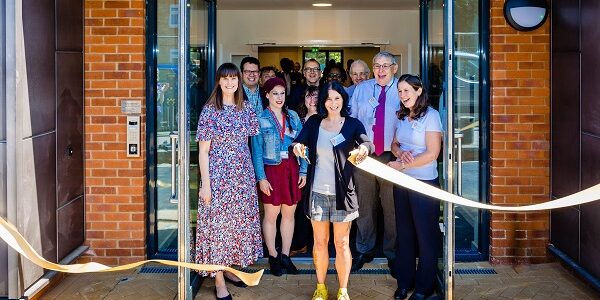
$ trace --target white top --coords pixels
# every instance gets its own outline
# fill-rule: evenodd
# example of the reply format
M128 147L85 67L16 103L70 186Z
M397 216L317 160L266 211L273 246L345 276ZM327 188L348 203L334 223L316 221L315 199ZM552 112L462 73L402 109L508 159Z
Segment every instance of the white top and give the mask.
M397 118L396 113L400 108L400 101L397 88L398 79L394 78L385 86L386 99L385 106L385 120L375 120L376 106L370 105L370 100L374 99L375 103L377 102L382 88L377 83L375 79L366 80L358 84L354 90L350 102L351 116L359 119L365 128L367 135L372 142L374 140L373 125L377 122L384 122L384 151L391 151L391 145L393 138L395 129L395 125Z
M338 132L331 132L319 127L319 133L317 141L316 152L317 156L312 191L322 194L329 195L335 195L335 169L332 139L340 133Z
M400 144L401 151L412 151L412 155L416 156L426 151L426 147L425 132L443 132L439 112L431 107L429 107L424 116L423 116L417 120L409 121L408 116L403 120L396 119L395 137ZM438 177L437 165L437 161L435 160L423 166L414 168L409 168L403 171L406 174L414 178L421 180L432 180Z

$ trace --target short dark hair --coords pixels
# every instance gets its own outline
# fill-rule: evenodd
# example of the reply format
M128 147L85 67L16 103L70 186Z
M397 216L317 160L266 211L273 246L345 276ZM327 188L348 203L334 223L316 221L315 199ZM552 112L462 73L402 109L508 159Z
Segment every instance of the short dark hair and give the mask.
M260 68L260 76L264 75L262 74L268 71L274 71L272 72L277 73L275 67L271 66L267 66Z
M413 109L414 113L414 120L418 119L424 115L430 105L428 97L427 92L419 76L408 74L403 74L399 79L397 85L402 82L406 82L408 84L416 91L419 89L422 89L421 95L417 98ZM403 120L410 115L410 109L405 107L401 101L400 105L400 109L396 113L398 119Z
M320 85L318 104L318 114L322 116L323 118L327 117L328 112L325 107L325 103L328 97L329 90L334 90L339 93L342 97L343 101L342 108L340 112L342 117L346 117L350 116L349 103L349 97L343 85L335 80L330 82L326 82Z
M260 70L260 63L258 59L254 57L249 56L243 58L240 64L240 69L243 73L244 69L243 65L244 66L247 62L248 63L257 65Z
M305 65L309 62L313 62L317 64L318 66L319 64L319 70L320 68L320 64L316 59L312 58L310 59L309 59L305 61L304 62L302 66L302 71L304 71L304 69Z

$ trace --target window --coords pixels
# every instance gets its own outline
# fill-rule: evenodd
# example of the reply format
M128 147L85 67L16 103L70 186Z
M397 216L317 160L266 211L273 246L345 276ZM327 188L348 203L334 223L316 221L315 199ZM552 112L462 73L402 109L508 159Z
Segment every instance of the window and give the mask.
M320 65L322 70L324 69L328 61L333 59L337 63L343 63L343 50L304 50L303 55L304 61L310 59L314 59L318 61Z
M178 28L179 18L179 11L178 4L171 4L169 8L169 28Z

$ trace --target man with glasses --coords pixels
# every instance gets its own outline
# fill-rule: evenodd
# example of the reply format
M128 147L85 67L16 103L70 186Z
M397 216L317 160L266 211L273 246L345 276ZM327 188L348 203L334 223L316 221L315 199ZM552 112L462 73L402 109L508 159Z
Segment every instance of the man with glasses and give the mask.
M304 77L304 84L298 85L294 88L291 96L288 102L288 107L293 110L297 110L299 104L304 101L304 92L308 86L319 86L319 82L321 78L321 71L320 64L314 59L310 59L305 61L302 69L302 73Z
M259 86L259 77L260 63L258 59L254 57L246 57L241 60L240 67L242 74L243 85L242 83L244 99L248 101L254 108L257 115L260 115L265 108L263 105L263 103Z
M375 78L364 81L357 85L351 99L351 116L359 119L363 124L369 137L375 145L375 151L370 157L386 164L394 159L390 149L397 119L396 114L400 107L400 101L396 86L397 80L394 76L398 69L394 56L388 52L380 52L373 57L373 70ZM395 243L396 239L395 222L395 214L392 183L358 169L355 174L359 204L359 216L356 220L357 229L356 242L356 248L359 254L353 259L352 271L360 270L365 263L373 260L377 235L378 211L380 205L383 213L383 251L388 260L388 265L392 268L395 257Z

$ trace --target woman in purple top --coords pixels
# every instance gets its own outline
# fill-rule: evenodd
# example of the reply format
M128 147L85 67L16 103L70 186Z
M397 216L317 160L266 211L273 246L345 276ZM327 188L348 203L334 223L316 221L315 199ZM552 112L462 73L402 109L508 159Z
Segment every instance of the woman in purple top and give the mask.
M245 268L263 255L262 242L255 175L248 146L248 137L259 134L259 126L257 117L252 106L243 100L240 84L241 73L234 64L226 63L217 68L217 84L199 118L196 139L199 143L199 165L202 185L199 192L196 253L195 262L202 264L213 264L226 266L237 265ZM224 282L228 281L237 286L245 286L235 275L227 272L217 272L209 274L215 277L216 299L232 299Z

